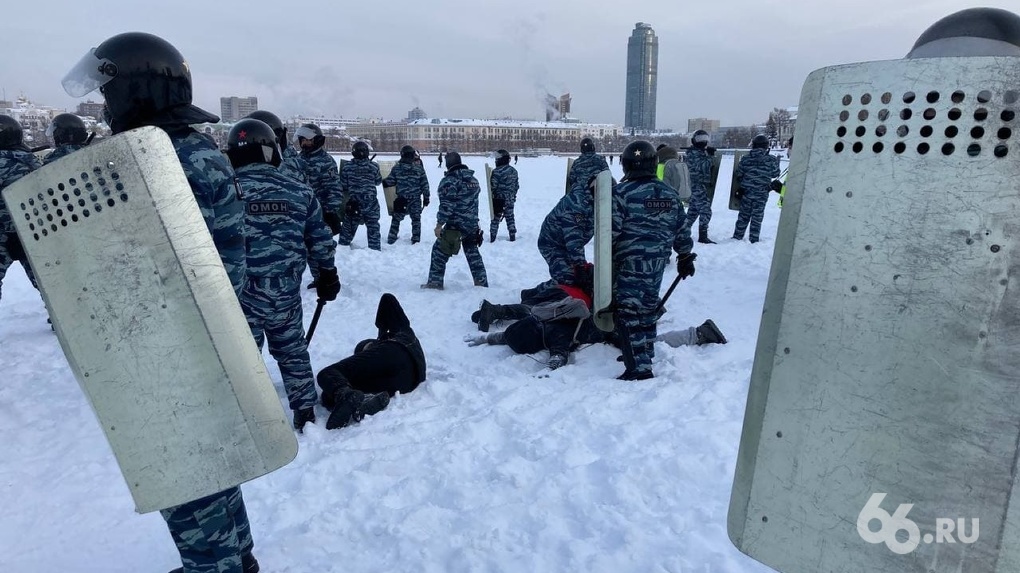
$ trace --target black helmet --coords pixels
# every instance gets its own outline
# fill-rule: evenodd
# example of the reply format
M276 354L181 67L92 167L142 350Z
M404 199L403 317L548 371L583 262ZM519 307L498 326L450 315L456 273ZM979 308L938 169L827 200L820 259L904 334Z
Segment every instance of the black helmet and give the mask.
M307 140L312 142L311 151L319 149L324 145L325 138L320 128L316 124L307 123L300 126L294 134L294 138L304 150L304 146L300 145L302 140Z
M12 117L7 115L0 115L0 149L4 150L13 149L23 149L23 130L19 122Z
M276 140L276 135L269 125L257 119L247 118L241 120L234 125L228 133L226 153L233 167L238 168L254 163L268 163L278 168L282 160L281 153Z
M762 134L758 134L753 138L751 147L754 149L768 149L770 145L769 139L766 135Z
M354 159L366 159L369 157L370 151L368 144L363 141L358 141L353 144L352 151L352 155Z
M68 113L63 113L54 117L50 125L47 129L46 134L53 139L54 144L58 146L66 144L84 145L88 138L88 133L85 125L82 119L76 115Z
M590 152L595 152L595 146L593 141L590 137L586 137L581 140L580 147L581 153Z
M994 8L970 8L952 14L939 20L922 33L906 57L913 58L959 56L1020 56L1020 16L1006 10Z
M417 152L412 146L408 145L404 145L400 150L401 161L407 163L412 163L417 156Z
M458 152L454 151L448 151L445 156L445 161L447 170L451 169L462 164L461 158Z
M278 145L280 146L281 150L287 147L287 132L286 128L278 116L268 111L262 110L258 110L248 114L247 118L259 120L270 126L276 136Z
M144 125L168 126L219 122L218 117L192 105L192 81L189 66L176 48L158 36L137 32L128 32L111 37L85 55L62 81L65 92L74 97L80 97L98 88L105 98L104 116L112 131L116 133Z
M707 147L710 140L709 134L704 130L699 129L694 132L691 138L692 145L696 148L703 149Z
M499 149L496 153L495 163L497 167L502 166L509 165L511 158L511 156L508 151L504 149Z
M632 180L636 178L648 176L656 177L658 161L657 154L655 148L647 141L640 140L632 142L625 147L620 158L624 173L627 178Z

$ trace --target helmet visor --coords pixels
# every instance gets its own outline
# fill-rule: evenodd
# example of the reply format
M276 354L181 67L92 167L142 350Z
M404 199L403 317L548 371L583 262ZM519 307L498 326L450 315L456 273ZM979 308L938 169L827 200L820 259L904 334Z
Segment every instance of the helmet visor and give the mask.
M315 138L318 134L311 128L306 126L302 126L296 130L294 134L293 141L297 143L299 139L307 139L311 140Z
M95 48L91 48L80 60L64 77L61 82L66 93L73 97L81 97L101 87L117 76L117 65L105 58L98 58L94 53Z

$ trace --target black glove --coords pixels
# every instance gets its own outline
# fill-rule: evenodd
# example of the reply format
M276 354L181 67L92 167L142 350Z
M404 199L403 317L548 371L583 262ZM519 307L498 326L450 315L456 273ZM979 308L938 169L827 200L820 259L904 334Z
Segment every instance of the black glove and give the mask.
M770 181L770 189L775 192L780 192L783 186L783 182L778 179Z
M709 156L713 156L716 152L716 148L709 146L707 148L706 146L706 151Z
M593 292L594 280L594 265L585 261L584 263L577 263L573 265L573 285L588 293Z
M423 207L428 207L430 202L429 197L430 196L425 196L423 200Z
M356 217L360 215L360 206L357 200L352 198L348 200L345 206L345 212L346 216L351 217Z
M735 192L734 195L737 199L741 199L744 195L744 191L742 187L738 187Z
M402 214L407 213L407 209L408 201L405 197L399 196L394 199L392 209L394 214Z
M681 280L694 276L695 272L694 262L697 256L694 252L683 255L679 255L677 261L677 270Z
M317 293L319 299L325 301L334 301L341 290L341 284L339 278L337 268L325 268L319 270L319 277L314 283Z
M6 235L6 249L10 258L13 260L21 262L27 260L27 256L23 248L23 245L16 233L13 232Z
M336 235L341 231L342 223L342 219L337 213L330 211L323 211L323 219L325 223L330 229L332 235Z

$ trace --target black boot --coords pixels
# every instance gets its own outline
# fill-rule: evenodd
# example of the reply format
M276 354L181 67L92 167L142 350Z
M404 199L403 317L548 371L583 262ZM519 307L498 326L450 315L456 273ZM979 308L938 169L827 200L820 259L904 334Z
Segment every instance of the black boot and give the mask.
M314 407L310 407L294 411L294 415L293 419L294 427L299 433L303 433L304 426L308 423L315 423L316 419L314 409Z
M241 555L242 573L260 573L260 567L256 558L250 553ZM181 567L168 572L171 573L183 573L184 569Z
M336 404L326 426L329 430L341 428L359 422L366 416L375 414L387 407L390 399L388 394L384 392L373 394L366 394L359 391L349 389L340 391L335 399Z
M478 323L479 330L483 332L488 332L491 325L496 322L502 320L517 320L525 318L530 315L530 307L522 304L500 305L490 303L484 299L479 310Z
M510 242L514 242L516 239L516 233L514 232L510 232L509 235L509 240Z
M479 331L484 332L488 332L491 325L497 318L498 306L488 302L484 298L479 309L478 326Z
M716 244L715 242L708 238L707 229L699 229L699 237L698 242L705 244Z
M697 342L698 345L718 343L719 344L726 344L727 340L723 334L712 320L708 319L703 324L696 328Z

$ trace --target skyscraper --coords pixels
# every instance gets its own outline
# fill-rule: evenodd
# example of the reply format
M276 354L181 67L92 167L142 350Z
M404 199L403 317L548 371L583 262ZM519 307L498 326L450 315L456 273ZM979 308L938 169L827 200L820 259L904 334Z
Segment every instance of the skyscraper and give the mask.
M257 96L242 97L220 97L221 109L221 120L225 123L232 123L238 121L253 112L258 110Z
M657 66L658 40L650 24L638 22L628 41L625 112L624 127L639 130L655 130L657 79Z

